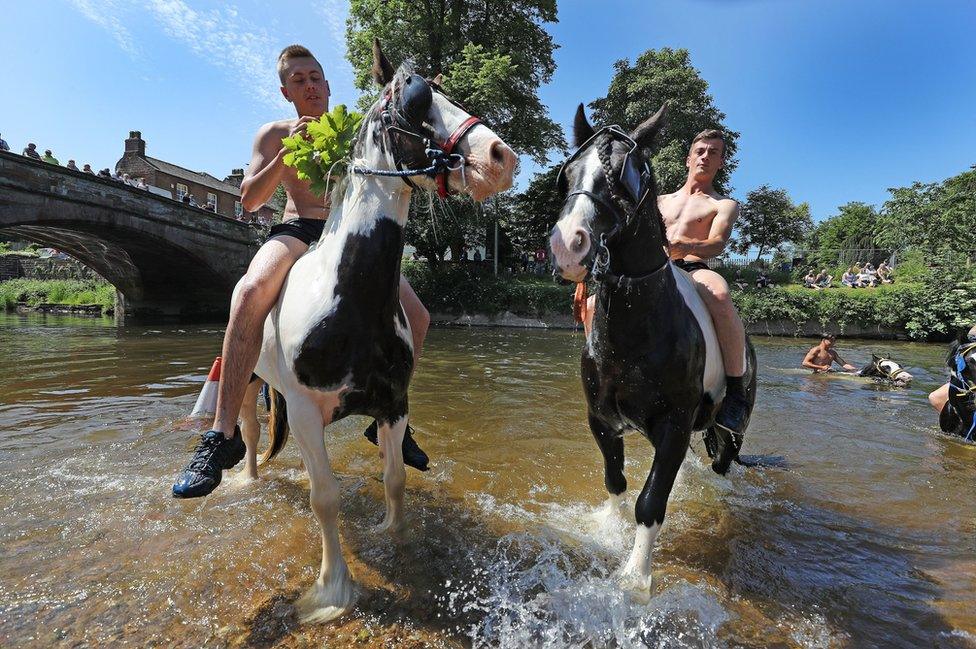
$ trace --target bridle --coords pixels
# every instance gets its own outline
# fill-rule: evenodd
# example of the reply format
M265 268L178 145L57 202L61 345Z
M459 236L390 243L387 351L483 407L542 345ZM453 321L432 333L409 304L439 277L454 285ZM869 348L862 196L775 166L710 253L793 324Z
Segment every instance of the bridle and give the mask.
M455 192L449 187L449 174L465 167L464 155L454 152L460 140L475 126L484 122L473 114L463 121L446 140L439 141L436 136L425 124L423 120L432 101L432 89L436 91L451 103L467 112L462 106L447 96L439 86L417 74L413 74L405 78L400 85L402 90L409 85L417 87L410 89L410 98L424 106L412 120L404 115L403 106L394 104L394 87L387 88L379 106L380 121L386 133L397 134L420 141L428 163L426 167L405 168L397 138L390 138L393 148L393 156L398 171L366 168L355 166L351 170L355 174L400 177L411 189L418 189L409 176L424 175L436 179L439 197L443 199Z
M591 277L598 282L620 288L628 293L637 285L652 278L669 265L667 261L660 267L643 276L635 277L615 274L610 271L611 254L608 245L635 223L639 223L639 217L652 188L650 168L645 160L641 166L634 159L639 146L619 125L608 125L597 130L564 162L557 175L557 186L568 164L580 157L588 148L600 139L609 152L611 141L618 140L630 145L618 178L605 173L613 202L591 191L580 189L568 193L564 203L575 196L585 196L612 215L614 224L610 230L601 234L596 253L588 270ZM605 171L611 168L609 155L598 145L596 152ZM622 187L625 191L629 201L620 196L617 190ZM662 239L667 242L662 223Z
M950 365L950 378L949 383L952 389L954 388L958 396L963 398L976 392L976 384L972 383L965 378L964 373L967 366L966 360L966 356L976 349L976 341L971 343L959 349L954 356L952 365ZM971 424L966 436L966 441L970 441L976 428L976 411L973 411Z

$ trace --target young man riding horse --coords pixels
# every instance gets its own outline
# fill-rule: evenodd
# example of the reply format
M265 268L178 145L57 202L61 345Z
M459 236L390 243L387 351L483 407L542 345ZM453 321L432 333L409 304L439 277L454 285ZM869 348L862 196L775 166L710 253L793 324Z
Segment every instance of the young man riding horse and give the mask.
M743 377L745 370L745 333L743 324L731 299L728 284L722 276L708 268L706 261L721 254L728 242L738 213L738 202L718 193L714 186L715 176L724 165L725 145L724 135L720 130L704 130L693 139L685 162L688 172L684 185L674 193L657 196L657 204L667 230L670 257L675 265L689 273L714 323L722 353L726 377L726 395L714 423L729 436L736 448L741 446L748 410ZM584 325L589 330L596 297L591 297L586 309Z
M965 334L961 334L952 344L947 355L946 364L950 372L950 381L928 395L929 402L939 414L940 429L945 433L963 437L968 441L976 441L976 325Z
M295 107L297 117L268 123L260 128L255 139L252 156L241 186L241 200L244 210L255 211L269 200L279 184L284 185L287 197L283 223L273 226L267 240L253 258L234 295L222 350L222 369L218 391L217 407L212 429L203 435L192 459L178 477L173 487L173 496L185 498L205 496L214 490L221 481L222 471L234 467L246 454L237 420L245 397L255 399L247 388L259 354L264 322L273 305L277 302L282 285L292 266L320 236L329 214L330 203L310 191L308 181L298 180L296 169L284 166L282 138L305 133L308 123L321 117L329 108L330 89L320 64L308 49L300 45L291 45L280 52L277 63L282 95ZM429 314L405 278L400 280L399 295L411 327L415 360L419 357L429 323ZM405 463L421 470L427 470L427 456L414 441L408 428L403 444ZM372 443L377 444L375 423L365 433ZM257 468L249 466L253 478Z

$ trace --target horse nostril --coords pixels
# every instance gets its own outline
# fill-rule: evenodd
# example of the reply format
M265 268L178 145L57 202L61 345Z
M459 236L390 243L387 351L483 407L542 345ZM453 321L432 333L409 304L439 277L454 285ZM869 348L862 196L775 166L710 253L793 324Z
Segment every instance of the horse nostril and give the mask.
M492 161L500 165L503 165L505 161L505 147L501 140L495 140L490 147L490 154Z
M586 233L582 230L577 230L577 231L570 246L570 250L575 253L580 253L585 251L588 246Z

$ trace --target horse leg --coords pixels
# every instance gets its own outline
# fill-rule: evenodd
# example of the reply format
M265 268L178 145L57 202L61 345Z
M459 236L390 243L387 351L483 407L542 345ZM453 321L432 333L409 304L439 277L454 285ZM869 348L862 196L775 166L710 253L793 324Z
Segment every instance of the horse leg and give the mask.
M624 445L623 438L597 418L590 414L588 418L591 431L604 459L605 485L609 495L607 506L607 513L613 513L619 511L623 503L623 495L627 488L627 482L623 472L624 462Z
M390 424L383 424L378 427L378 438L380 450L380 456L384 462L384 471L383 476L386 506L386 515L379 527L380 531L401 532L404 526L403 505L406 475L402 453L402 443L408 420L405 416Z
M309 500L313 512L321 527L322 541L322 562L318 579L296 602L296 609L300 623L325 622L339 617L350 611L354 605L356 597L355 585L342 555L337 524L339 505L339 485L331 469L324 442L323 429L325 423L319 406L308 399L289 395L288 404L288 421L292 436L297 439L310 482Z
M652 557L655 540L663 523L668 500L675 478L687 451L690 439L690 426L680 428L668 422L659 436L652 436L651 439L660 439L648 478L636 502L635 511L637 526L634 545L629 558L622 570L620 582L622 587L631 592L641 601L649 602L652 584Z
M264 382L256 378L247 385L240 414L242 435L246 448L244 473L248 479L253 480L258 478L257 467L257 449L259 442L261 429L257 417L257 396Z

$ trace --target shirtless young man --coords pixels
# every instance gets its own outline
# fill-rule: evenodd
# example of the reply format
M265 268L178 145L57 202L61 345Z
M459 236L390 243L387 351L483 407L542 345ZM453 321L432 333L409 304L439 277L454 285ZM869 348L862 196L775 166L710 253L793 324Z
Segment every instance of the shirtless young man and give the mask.
M272 227L268 239L256 254L236 290L223 343L221 380L219 385L217 409L212 429L203 435L191 461L176 479L172 495L183 498L204 496L213 491L221 481L222 470L230 469L244 457L245 448L237 422L245 391L258 358L266 317L278 299L281 287L292 266L320 236L329 213L328 201L313 195L307 182L298 180L295 170L284 165L282 138L305 133L308 123L319 118L329 107L330 90L321 66L308 49L294 44L282 50L277 63L283 97L295 106L297 117L266 124L259 129L254 144L252 157L241 186L241 204L246 211L256 211L270 199L279 183L284 185L287 197L283 223ZM416 365L429 324L429 314L405 279L400 280L400 298L411 326ZM413 440L409 428L402 444L405 463L426 471L427 457ZM365 433L376 444L375 424Z
M803 359L802 363L803 367L811 369L816 373L827 372L831 370L834 363L841 365L845 371L856 371L857 368L843 360L834 348L835 335L826 333L821 336L821 340L820 344L811 348Z
M728 284L719 274L709 269L704 261L722 253L730 237L738 212L738 202L718 193L713 185L715 176L724 164L725 144L723 132L716 130L707 130L698 134L692 142L686 161L688 172L685 184L675 193L658 196L658 206L666 225L672 262L689 273L712 317L723 356L726 376L726 395L716 416L716 424L730 432L735 440L741 440L742 430L749 412L743 379L745 371L745 336L744 327L731 300Z

